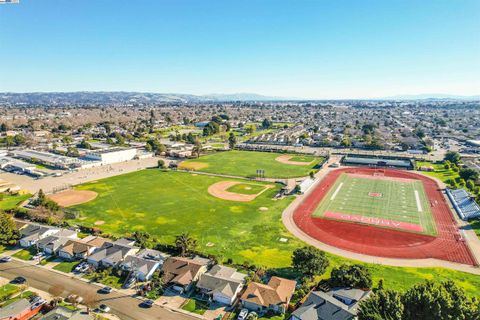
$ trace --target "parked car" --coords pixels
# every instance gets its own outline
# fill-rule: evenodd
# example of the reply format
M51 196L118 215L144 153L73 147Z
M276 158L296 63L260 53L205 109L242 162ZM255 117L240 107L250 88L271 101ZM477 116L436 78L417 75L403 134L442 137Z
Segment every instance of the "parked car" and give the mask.
M15 278L10 282L13 284L22 284L26 283L27 280L23 277L19 276Z
M102 304L100 304L98 309L102 312L107 313L110 311L110 307L106 306L108 305Z
M45 258L46 254L42 252L38 253L31 258L31 260L41 260Z
M124 289L127 289L133 286L136 282L136 278L135 277L132 277L128 278L125 282L123 286Z
M81 262L80 264L75 267L74 272L78 273L82 273L87 271L90 267L90 265L86 262Z
M151 308L153 306L154 302L154 301L149 299L144 301L143 301L141 305L144 307L149 308Z
M107 294L111 293L113 289L110 287L107 286L102 288L98 291L101 293Z
M5 256L5 257L0 258L0 262L3 263L9 262L13 259L9 256Z
M245 320L247 317L249 312L248 309L241 309L241 310L238 315L237 320Z
M31 308L32 310L37 308L47 303L47 301L43 299L41 299L37 301L32 303Z

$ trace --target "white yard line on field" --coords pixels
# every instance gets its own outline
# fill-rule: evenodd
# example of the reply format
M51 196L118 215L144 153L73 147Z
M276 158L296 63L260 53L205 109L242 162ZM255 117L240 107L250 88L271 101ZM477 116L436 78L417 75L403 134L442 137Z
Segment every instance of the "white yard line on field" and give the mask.
M414 191L416 202L418 212L422 212L423 210L422 211L422 206L420 201L419 194L417 190L414 190Z
M332 196L331 196L330 200L334 200L336 196L340 190L343 185L343 182L339 184L339 185Z

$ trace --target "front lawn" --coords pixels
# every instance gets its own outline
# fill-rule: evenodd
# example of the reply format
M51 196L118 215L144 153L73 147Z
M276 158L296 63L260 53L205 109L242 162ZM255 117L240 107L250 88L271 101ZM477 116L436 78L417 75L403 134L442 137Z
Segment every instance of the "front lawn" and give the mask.
M14 257L23 260L31 260L32 258L36 253L35 249L23 249L12 255Z
M182 307L182 309L187 311L201 315L203 315L208 309L208 304L206 304L198 300L193 299L189 299Z
M2 304L2 308L7 306L19 300L24 298L28 300L29 299L33 296L35 295L35 293L30 291L25 291L21 293L10 299L9 299Z
M111 288L121 289L122 286L126 279L124 276L118 276L109 270L111 272L104 271L94 272L87 274L86 274L82 277L91 281L103 284L103 285L113 287Z
M0 287L0 302L2 302L8 299L12 296L16 294L21 291L21 287L13 284L8 283Z
M62 272L69 273L73 271L75 267L79 264L79 261L65 261L61 262L52 268L54 269Z

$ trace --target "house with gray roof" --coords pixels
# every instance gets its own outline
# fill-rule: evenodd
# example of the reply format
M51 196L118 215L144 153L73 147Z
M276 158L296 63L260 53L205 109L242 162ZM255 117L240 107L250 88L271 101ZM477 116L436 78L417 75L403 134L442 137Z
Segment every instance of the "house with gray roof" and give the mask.
M29 247L35 244L40 240L54 234L58 233L61 229L55 227L39 225L40 224L30 224L25 227L19 230L20 236L19 245L25 248Z
M46 254L51 255L56 254L61 247L70 239L65 237L58 237L54 235L53 235L42 239L37 242L37 247L38 245L39 250L41 250Z
M121 262L121 269L128 271L133 272L137 280L146 281L150 280L154 273L163 263L163 261L147 259L138 256L126 256L123 262Z
M132 245L132 242L122 241L117 240L116 242L106 242L103 246L96 250L93 254L88 257L87 262L92 265L96 267L100 265L107 267L117 266L128 256L133 255L138 252L139 248Z
M196 286L202 293L210 299L216 302L228 305L232 305L244 286L247 274L239 273L236 269L219 265L215 265L208 272L201 274L198 282Z
M292 314L289 320L349 320L356 319L356 316L359 303L370 295L371 291L365 291L360 289L346 288L335 288L327 292L318 291L312 292L304 303L294 312Z

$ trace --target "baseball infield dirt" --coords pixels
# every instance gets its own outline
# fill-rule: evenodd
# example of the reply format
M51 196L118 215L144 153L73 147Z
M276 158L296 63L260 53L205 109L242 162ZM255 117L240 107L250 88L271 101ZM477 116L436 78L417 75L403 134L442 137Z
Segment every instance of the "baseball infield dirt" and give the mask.
M260 192L256 194L242 194L226 191L231 187L235 185L243 183L244 182L232 181L221 181L211 185L208 189L208 191L211 195L224 200L246 202L254 200L255 198L268 189L275 187L272 185L265 185L265 189Z
M76 205L84 203L92 200L97 197L97 193L93 191L85 190L67 190L52 195L48 195L48 198L54 201L63 207L67 207Z

